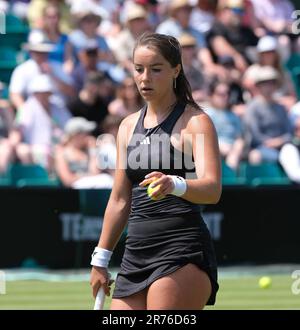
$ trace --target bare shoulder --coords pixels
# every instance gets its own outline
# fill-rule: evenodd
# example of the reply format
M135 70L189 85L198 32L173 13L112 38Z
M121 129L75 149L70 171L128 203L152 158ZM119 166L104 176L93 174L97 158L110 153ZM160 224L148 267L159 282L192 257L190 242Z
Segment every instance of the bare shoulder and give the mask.
M125 141L129 141L133 133L135 127L140 115L141 111L141 110L129 115L123 119L119 127L118 135L120 140L124 142Z
M125 117L122 121L120 125L120 128L122 128L126 127L128 129L132 128L132 126L134 126L138 119L140 114L141 110L140 110Z
M187 104L187 108L185 110L185 114L186 130L189 132L194 133L207 132L211 131L214 132L215 130L214 126L210 118L205 112L202 108L198 109L192 106L188 105Z

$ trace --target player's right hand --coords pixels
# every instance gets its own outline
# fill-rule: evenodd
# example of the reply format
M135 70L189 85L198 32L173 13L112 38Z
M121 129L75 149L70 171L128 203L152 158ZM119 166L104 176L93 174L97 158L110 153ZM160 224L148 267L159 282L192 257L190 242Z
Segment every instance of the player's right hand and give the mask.
M104 289L105 294L108 296L110 295L110 288L111 284L115 281L111 280L110 279L109 272L108 274L107 268L101 267L93 266L91 271L90 280L90 284L92 288L92 292L95 299L97 294L97 293L100 288L101 287L105 288Z

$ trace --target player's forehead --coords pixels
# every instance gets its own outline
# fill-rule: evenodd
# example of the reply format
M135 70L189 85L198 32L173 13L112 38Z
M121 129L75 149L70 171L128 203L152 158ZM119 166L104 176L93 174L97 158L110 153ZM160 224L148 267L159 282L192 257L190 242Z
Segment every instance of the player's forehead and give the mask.
M140 46L138 47L137 47L134 53L133 61L135 65L151 66L152 65L158 64L163 65L167 65L168 61L163 57L159 50L155 47L144 46Z

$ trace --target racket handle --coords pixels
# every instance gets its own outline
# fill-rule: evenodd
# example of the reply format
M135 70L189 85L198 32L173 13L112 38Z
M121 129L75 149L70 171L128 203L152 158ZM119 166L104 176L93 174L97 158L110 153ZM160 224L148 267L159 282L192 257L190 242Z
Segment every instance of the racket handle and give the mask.
M105 293L103 287L100 287L100 288L97 293L94 306L94 310L103 310L105 299Z

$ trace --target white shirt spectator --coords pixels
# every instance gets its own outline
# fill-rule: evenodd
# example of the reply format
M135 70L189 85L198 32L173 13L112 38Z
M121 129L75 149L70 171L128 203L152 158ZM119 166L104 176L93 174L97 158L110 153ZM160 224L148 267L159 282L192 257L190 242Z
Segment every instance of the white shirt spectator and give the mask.
M30 96L29 87L30 83L34 78L42 73L41 69L38 65L33 59L30 59L16 67L12 74L10 82L9 89L10 93L20 93L26 100ZM64 72L60 63L56 62L48 62L54 74L58 79L71 86L73 85L73 81L71 77ZM60 93L57 87L54 95L58 96L59 98L63 100L65 99L64 95Z
M61 134L66 123L71 117L70 113L64 108L59 108L53 104L51 105L50 114L46 111L38 100L34 96L30 96L26 101L22 108L20 108L17 114L16 123L16 127L21 130L23 141L24 143L32 145L42 145L51 148L57 130L61 130Z

